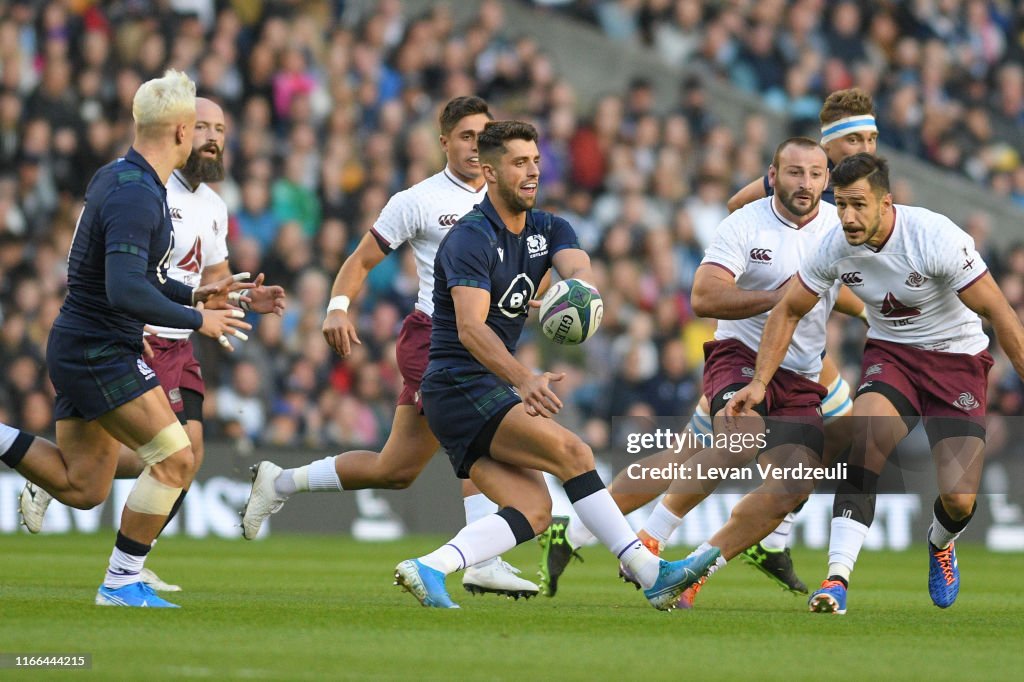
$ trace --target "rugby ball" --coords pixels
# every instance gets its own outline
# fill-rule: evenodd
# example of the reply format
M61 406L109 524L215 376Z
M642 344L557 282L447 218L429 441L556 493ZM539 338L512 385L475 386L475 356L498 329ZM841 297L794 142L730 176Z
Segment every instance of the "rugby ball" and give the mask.
M603 302L600 294L595 287L579 279L570 279L560 281L553 285L543 297L539 308L541 329L546 337L557 344L571 345L580 344L596 332L601 323L603 315Z

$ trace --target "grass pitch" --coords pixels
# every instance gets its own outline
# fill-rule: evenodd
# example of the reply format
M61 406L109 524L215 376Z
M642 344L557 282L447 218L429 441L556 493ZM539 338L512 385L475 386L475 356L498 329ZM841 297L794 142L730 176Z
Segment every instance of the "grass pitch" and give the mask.
M738 561L713 577L692 612L658 613L639 594L616 579L616 562L600 547L584 548L585 563L570 565L556 598L513 601L490 595L473 597L463 591L458 577L449 578L449 591L463 608L457 612L426 609L391 583L394 564L432 549L442 538L422 536L394 543L364 544L337 537L281 536L258 542L170 538L160 543L148 564L168 581L180 583L187 591L169 596L183 610L105 609L91 604L114 539L111 534L0 538L0 653L92 654L92 671L0 671L9 679L80 676L107 679L356 679L595 680L684 679L719 680L886 679L957 680L1017 679L1024 661L1024 556L998 555L968 544L957 549L964 581L959 601L946 612L931 605L926 591L927 557L923 546L904 553L863 552L854 580L846 617L807 614L804 599L778 590L761 574ZM798 572L809 584L822 578L824 552L801 550L794 553ZM540 552L533 543L507 554L507 559L532 576Z

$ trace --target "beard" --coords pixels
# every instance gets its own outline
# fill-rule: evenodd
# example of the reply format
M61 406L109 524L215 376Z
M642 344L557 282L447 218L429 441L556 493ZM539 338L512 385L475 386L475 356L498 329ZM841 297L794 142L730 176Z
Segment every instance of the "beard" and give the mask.
M502 185L499 180L498 190L499 188L499 194L509 208L518 212L524 212L532 208L536 202L536 196L528 198L524 198L518 195L515 188Z
M196 184L203 183L220 182L225 178L225 170L223 162L223 150L218 150L215 158L208 158L203 156L200 150L192 150L182 169L184 176Z
M795 216L802 217L811 213L818 207L820 200L820 194L817 199L811 193L810 197L812 200L806 208L802 208L795 203L795 196L797 192L787 193L776 187L776 194L783 206Z

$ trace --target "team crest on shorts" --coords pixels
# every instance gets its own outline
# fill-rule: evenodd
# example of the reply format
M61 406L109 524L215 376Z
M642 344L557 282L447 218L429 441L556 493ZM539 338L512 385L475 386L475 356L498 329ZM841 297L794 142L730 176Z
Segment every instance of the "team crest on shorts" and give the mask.
M139 371L145 379L149 379L155 376L155 371L147 365L143 359L139 358L137 360L137 367Z
M750 378L754 377L754 369L750 367L742 367L740 371L742 376Z
M962 392L952 404L956 407L965 411L970 411L980 407L979 401L969 392Z

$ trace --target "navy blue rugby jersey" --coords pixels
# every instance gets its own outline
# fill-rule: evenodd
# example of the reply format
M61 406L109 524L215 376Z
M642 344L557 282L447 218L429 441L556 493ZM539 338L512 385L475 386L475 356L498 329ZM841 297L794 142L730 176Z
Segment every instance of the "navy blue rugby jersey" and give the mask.
M198 310L186 307L191 301L191 288L166 277L173 240L173 229L166 202L166 190L155 170L133 147L127 154L98 170L86 190L84 207L75 230L68 261L68 293L54 326L68 330L141 343L143 324L148 323L195 329L203 322Z
M562 218L540 210L528 210L524 229L518 236L507 229L489 199L485 199L455 224L442 241L435 257L432 330L427 373L441 369L477 370L485 369L459 341L451 287L468 286L489 290L491 301L486 323L498 336L510 353L514 354L528 313L528 305L543 277L550 268L552 256L560 250L580 247L574 229Z

